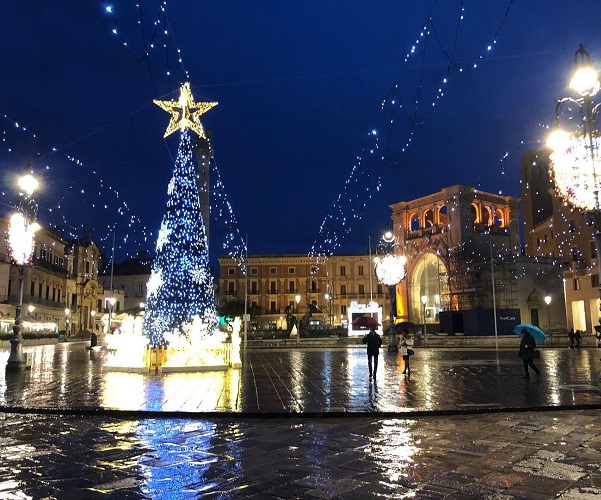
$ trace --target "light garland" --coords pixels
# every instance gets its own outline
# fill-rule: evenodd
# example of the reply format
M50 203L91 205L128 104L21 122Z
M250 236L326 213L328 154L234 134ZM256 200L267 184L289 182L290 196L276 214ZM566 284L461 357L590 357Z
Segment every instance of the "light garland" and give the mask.
M199 200L196 169L189 132L186 127L180 136L180 143L170 186L171 193L168 198L166 211L161 224L161 237L157 242L156 253L149 286L144 317L144 334L149 340L150 347L155 347L165 344L174 332L179 331L179 335L185 334L184 326L196 322L195 331L216 332L217 318L213 294L213 281L209 270L207 244ZM198 327L198 320L205 325Z
M550 165L556 190L561 198L584 211L591 211L596 209L597 201L594 194L601 189L600 175L601 171L601 162L597 167L596 172L591 159L589 138L584 136L581 132L574 132L567 138L565 143L550 155ZM601 140L597 137L593 137L594 147L597 151L601 150Z
M406 257L393 254L389 254L382 257L374 257L375 267L374 271L378 282L388 286L393 286L399 284L404 279L407 259Z

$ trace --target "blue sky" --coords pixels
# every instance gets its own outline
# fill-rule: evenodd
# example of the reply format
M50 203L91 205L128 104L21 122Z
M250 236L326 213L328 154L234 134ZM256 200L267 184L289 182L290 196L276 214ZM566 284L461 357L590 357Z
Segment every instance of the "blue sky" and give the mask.
M307 253L319 238L319 227L327 216L339 212L353 228L335 253L366 252L368 235L379 236L389 220L389 204L422 196L459 183L519 197L519 157L546 136L542 126L553 124L555 101L567 94L567 80L579 42L583 42L594 61L601 61L601 2L579 1L577 10L565 1L354 1L180 1L167 3L167 49L161 23L150 58L141 58L162 2L142 1L142 26L134 2L113 2L110 16L101 2L4 2L0 8L0 39L3 49L0 164L1 204L6 211L14 202L13 179L29 160L44 183L38 197L42 222L61 223L77 233L85 223L100 244L107 247L107 224L117 224L118 260L139 249L153 250L155 236L142 237L144 231L156 234L165 206L167 186L178 144L177 137L161 138L170 117L152 103L153 98L171 99L187 76L177 60L178 47L196 99L218 101L219 105L202 117L204 126L212 131L216 162L241 233L248 236L250 253ZM211 222L211 260L219 256L225 221L221 218ZM335 206L348 178L347 193L339 210ZM345 229L339 222L333 222L333 231ZM116 209L126 204L125 216ZM404 62L413 45L416 52Z

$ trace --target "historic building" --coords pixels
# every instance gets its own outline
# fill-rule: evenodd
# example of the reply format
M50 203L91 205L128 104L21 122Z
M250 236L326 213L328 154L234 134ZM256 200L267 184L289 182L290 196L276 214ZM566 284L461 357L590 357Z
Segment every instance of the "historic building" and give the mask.
M286 308L296 316L303 316L311 310L311 320L315 326L336 326L347 325L350 302L367 303L371 301L377 302L384 307L383 317L388 317L390 309L387 289L376 282L371 271L370 255L344 255L328 257L322 265L317 266L314 260L305 255L259 255L247 257L248 277L244 274L233 258L223 256L218 259L220 268L217 299L218 307L230 300L244 301L246 286L248 310L252 316L251 321L259 328L269 328L286 329Z
M549 150L540 150L527 152L522 158L521 164L523 217L524 227L524 247L526 255L553 258L562 265L565 293L567 327L593 334L595 326L599 325L600 308L599 289L599 269L592 216L566 205L555 193L553 184L549 174Z
M151 274L153 260L148 255L146 251L140 251L136 257L129 258L106 269L100 278L100 282L105 290L110 291L112 289L116 297L115 310L117 312L123 311L135 314L139 313L144 307L147 293L146 286Z
M395 252L407 256L407 270L405 279L397 287L397 318L419 324L439 324L440 331L446 333L473 335L507 334L521 321L550 326L538 319L539 309L545 307L544 297L552 292L555 299L561 287L561 279L552 259L530 259L521 255L519 216L519 199L481 191L469 186L455 185L419 199L391 204L395 238ZM553 311L559 310L556 299Z
M103 312L101 298L104 292L98 285L98 274L100 255L98 247L90 240L65 240L57 231L43 226L35 235L35 247L31 265L23 267L23 307L22 314L27 317L28 322L34 324L43 324L47 330L52 323L57 330L64 330L72 336L81 330L92 329L94 322L101 320L101 314L94 318L97 312ZM19 268L11 263L6 238L0 241L0 331L11 332L16 310L19 299ZM0 233L5 234L8 229L8 219L4 217L0 219Z

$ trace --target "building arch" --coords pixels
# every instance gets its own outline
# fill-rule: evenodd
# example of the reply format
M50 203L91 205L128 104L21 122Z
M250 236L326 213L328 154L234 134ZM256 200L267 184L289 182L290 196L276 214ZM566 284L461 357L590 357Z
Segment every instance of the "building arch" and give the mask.
M411 231L415 231L419 229L420 229L420 218L418 214L414 212L410 216L409 223Z
M470 217L471 219L473 224L479 224L481 219L480 216L480 211L478 205L475 204L477 203L471 203L470 213Z
M425 212L424 217L424 228L426 228L430 227L434 225L434 213L432 209L429 209Z
M447 207L448 206L444 205L440 207L439 207L437 211L437 215L436 220L437 220L437 224L442 225L446 225L448 220L447 213Z
M438 322L438 315L441 305L441 295L447 291L447 284L444 278L447 273L447 268L441 258L433 252L426 252L419 257L412 270L409 285L409 293L410 317L413 322L421 324ZM427 298L424 305L422 297Z

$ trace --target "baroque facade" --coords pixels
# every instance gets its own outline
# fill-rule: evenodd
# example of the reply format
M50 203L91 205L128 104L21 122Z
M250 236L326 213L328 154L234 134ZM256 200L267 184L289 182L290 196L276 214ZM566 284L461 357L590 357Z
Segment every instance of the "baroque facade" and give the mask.
M519 215L519 199L485 192L465 185L455 185L421 198L391 205L395 239L395 251L407 257L406 277L397 287L397 318L419 324L438 323L443 333L464 333L468 335L490 335L497 331L507 335L519 321L529 322L533 318L542 326L542 321L538 321L538 311L544 306L543 297L551 291L556 295L561 288L559 273L552 260L524 258L521 254ZM556 301L553 311L560 310Z
M31 265L25 266L23 276L23 314L33 328L42 328L48 330L66 331L67 336L76 334L82 330L102 330L102 317L105 312L104 291L98 282L98 273L100 262L100 249L90 240L80 240L64 239L57 231L44 227L36 232L34 252ZM19 268L11 263L6 238L0 244L0 331L11 333L19 297ZM8 218L0 217L0 233L6 234L8 227Z

